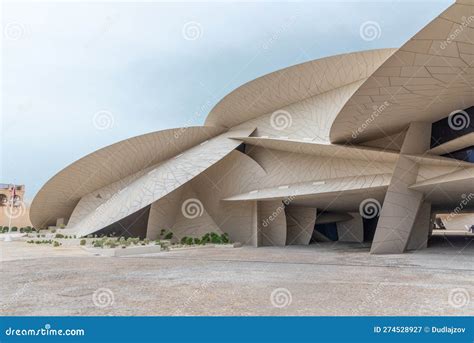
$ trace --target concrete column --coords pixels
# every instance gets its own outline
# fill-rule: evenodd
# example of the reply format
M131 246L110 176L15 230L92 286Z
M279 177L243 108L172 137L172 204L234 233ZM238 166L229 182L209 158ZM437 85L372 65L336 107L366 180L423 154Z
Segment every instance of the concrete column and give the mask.
M258 224L259 224L258 217L258 202L253 200L252 205L251 221L252 229L252 234L251 245L255 247L257 247L262 244L261 243L261 239Z
M316 219L316 215L317 209L313 208L294 206L290 206L286 207L285 211L287 223L287 230L286 245L308 245L310 241L313 232Z
M407 245L406 250L417 250L426 248L430 230L431 224L431 203L424 202L419 210Z
M410 236L417 218L417 215L423 201L423 193L409 189L409 186L415 183L418 175L418 164L404 155L407 154L420 154L425 152L429 147L431 131L431 124L414 122L410 124L401 149L401 153L394 170L390 184L387 191L381 211L371 249L371 253L378 254L403 253L407 247Z
M286 242L287 228L285 210L284 204L278 200L273 201L258 201L258 212L259 232L261 240L259 238L259 246L285 246Z
M353 217L352 219L340 222L337 222L338 240L342 242L363 242L364 238L363 225L363 219L359 213L349 213Z

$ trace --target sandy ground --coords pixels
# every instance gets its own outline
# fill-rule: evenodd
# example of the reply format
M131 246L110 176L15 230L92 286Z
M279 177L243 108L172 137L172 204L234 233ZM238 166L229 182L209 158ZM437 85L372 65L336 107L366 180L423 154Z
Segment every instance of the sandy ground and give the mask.
M421 251L399 255L377 256L368 254L368 247L360 244L328 243L306 246L251 248L211 248L160 253L148 256L119 258L94 256L78 247L58 247L29 245L23 242L1 242L0 303L1 315L474 315L474 241L465 237L448 239L439 236L431 242L431 247Z

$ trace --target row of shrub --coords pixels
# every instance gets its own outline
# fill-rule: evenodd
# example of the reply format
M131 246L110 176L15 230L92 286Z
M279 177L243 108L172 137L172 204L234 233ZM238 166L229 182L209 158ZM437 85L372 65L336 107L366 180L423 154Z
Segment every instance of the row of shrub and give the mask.
M170 243L169 240L173 238L173 233L162 229L159 236L165 240L159 239L152 241L148 239L141 239L137 237L111 237L104 235L97 237L97 235L89 235L88 238L95 238L91 242L91 246L98 248L113 248L120 247L125 248L129 246L147 245L153 242L156 245L160 245L163 250L169 250ZM201 238L184 236L179 242L183 245L204 245L209 243L216 244L225 244L230 243L229 235L226 233L220 234L213 232L204 234ZM81 239L80 245L85 246L87 243L87 239ZM56 238L63 238L63 235L57 233Z
M15 226L11 227L11 232L32 233L30 232L38 232L40 231L34 228L35 227L28 226L19 228ZM1 233L6 233L9 231L9 227L8 226L4 226L2 227L1 228Z
M123 237L114 238L110 237L103 237L98 239L91 242L92 247L103 248L105 247L110 248L115 248L119 246L123 248L134 245L142 245L142 246L150 244L150 239L141 239L137 237L135 238L131 237L127 238ZM80 241L80 245L86 245L86 240L84 239ZM158 240L155 244L159 244Z
M181 240L181 244L186 245L204 245L209 243L218 244L226 244L231 242L227 233L224 233L220 235L214 232L209 232L211 233L207 233L200 238L196 238L184 236Z
M31 240L27 241L27 243L34 244L53 244L54 247L58 247L63 244L60 243L60 242L49 239L50 240Z
M69 239L73 239L76 238L76 235L65 235L58 233L55 236L55 238Z

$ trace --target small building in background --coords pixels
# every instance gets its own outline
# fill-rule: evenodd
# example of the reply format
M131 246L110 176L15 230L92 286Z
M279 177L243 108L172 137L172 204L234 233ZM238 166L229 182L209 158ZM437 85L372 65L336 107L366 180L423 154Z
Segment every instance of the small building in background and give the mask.
M19 185L4 183L0 183L0 227L8 226L11 218L11 227L15 227L19 228L28 226L32 226L32 225L29 219L29 204L25 200L25 185ZM12 190L14 187L14 193Z

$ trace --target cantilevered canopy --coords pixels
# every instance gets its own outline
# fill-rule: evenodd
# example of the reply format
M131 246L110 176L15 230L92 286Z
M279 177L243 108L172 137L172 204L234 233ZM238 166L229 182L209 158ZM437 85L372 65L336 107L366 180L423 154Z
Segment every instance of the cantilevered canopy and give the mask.
M406 128L410 122L422 121L433 122L456 110L460 110L474 105L474 20L468 18L474 17L474 2L470 0L460 0L450 7L418 33L385 61L354 94L336 118L331 128L330 139L332 143L356 142L379 138Z
M393 53L396 49L379 49L338 55L314 60L276 71L258 78L239 87L225 97L212 109L204 124L229 128L264 114L270 113L285 106L302 100L352 83L367 78Z
M96 151L78 160L62 170L54 176L43 186L35 197L30 210L30 219L34 226L39 227L56 224L56 218L68 218L81 198L85 195L148 167L170 158L218 134L223 130L213 127L188 127L155 132L127 139Z
M153 167L143 175L129 184L74 225L71 229L83 236L97 231L130 215L159 200L186 183L228 155L242 143L227 138L232 135L250 135L255 129L243 129L236 132L227 132L202 143L184 152Z

